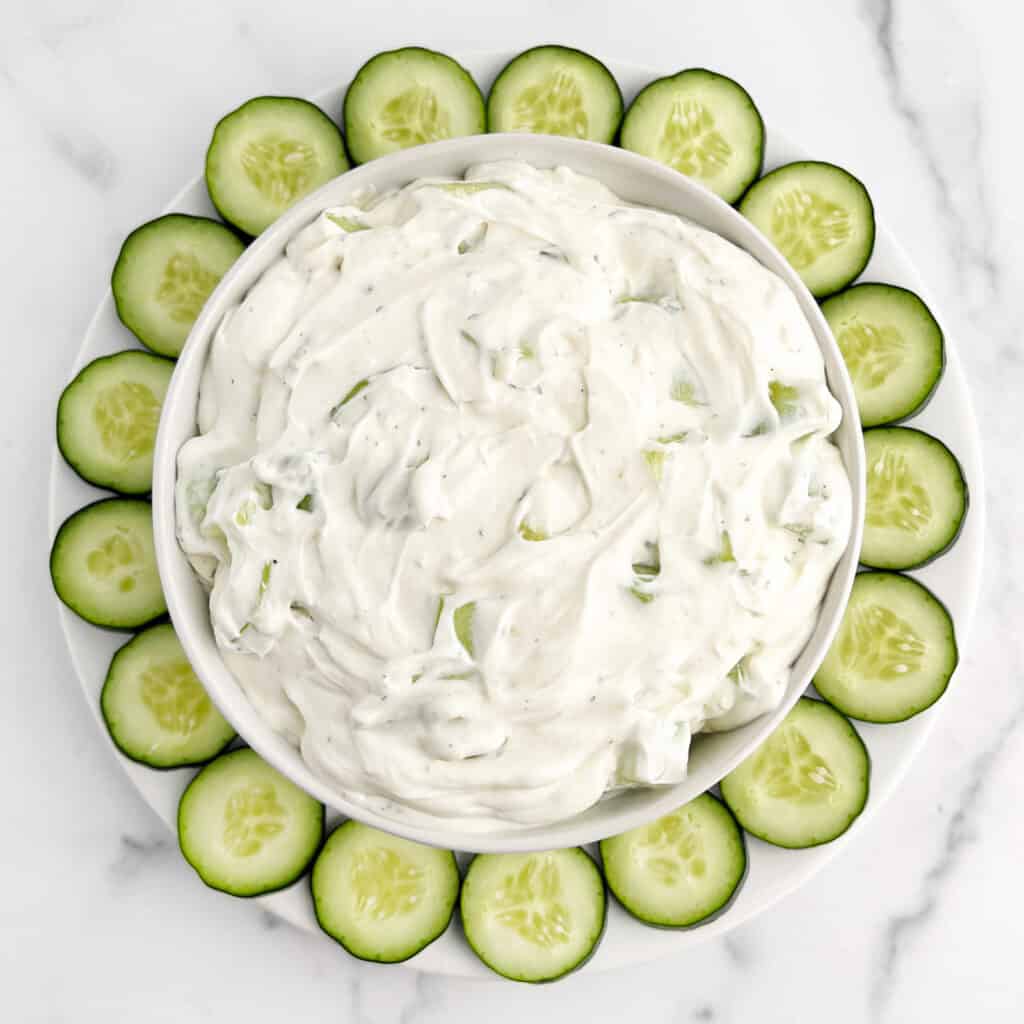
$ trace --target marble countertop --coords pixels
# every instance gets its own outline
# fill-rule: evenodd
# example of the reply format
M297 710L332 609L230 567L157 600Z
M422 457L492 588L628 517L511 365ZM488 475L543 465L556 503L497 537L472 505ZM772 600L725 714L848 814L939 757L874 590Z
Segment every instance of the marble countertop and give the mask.
M617 5L570 0L523 0L500 7L462 0L245 3L38 0L6 6L0 45L1 188L4 216L0 453L5 484L19 496L0 505L6 548L0 629L6 661L0 733L5 769L0 775L0 1016L12 1022L149 1022L347 1020L380 1024L632 1019L659 1022L1019 1021L1024 1005L1019 869L1024 827L1014 790L1024 772L1024 550L1020 532L1024 289L1024 204L1020 201L1024 138L1019 129L1021 13L1001 0L811 0L690 5L652 0ZM172 837L131 787L97 734L60 639L45 569L47 480L54 404L124 234L157 211L200 166L210 127L218 116L252 94L310 94L348 73L374 51L414 41L448 50L526 46L551 39L666 70L703 63L740 78L757 99L769 125L860 175L938 298L974 390L991 489L984 591L970 644L936 729L905 782L839 859L769 914L683 957L605 974L586 974L541 989L447 979L355 963L334 945L297 932L247 903L206 891L179 857Z

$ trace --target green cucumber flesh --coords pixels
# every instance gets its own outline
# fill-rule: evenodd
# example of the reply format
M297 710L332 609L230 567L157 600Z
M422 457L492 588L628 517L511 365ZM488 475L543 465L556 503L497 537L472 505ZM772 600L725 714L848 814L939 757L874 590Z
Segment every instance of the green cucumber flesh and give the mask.
M582 51L562 46L546 45L527 50L516 57L500 72L491 89L487 104L487 130L491 132L527 132L558 135L609 143L614 139L622 118L623 104L621 92L611 72L597 59Z
M483 133L485 129L485 110L482 94L469 72L448 55L418 47L408 47L375 55L359 69L345 96L343 118L350 152L355 163L363 163L394 151L439 140Z
M57 442L62 455L75 472L89 483L126 494L145 494L151 489L153 452L162 403L175 365L167 359L137 350L130 350L97 359L87 365L63 391L57 411Z
M915 293L897 286L875 283L857 284L824 301L822 309L842 353L853 384L862 425L868 427L893 423L911 417L924 406L937 386L944 368L944 342L942 330L926 305Z
M869 796L870 762L865 745L849 721L827 703L802 697L766 741L720 782L723 799L746 831L772 844L788 848L804 848L830 842L845 832L861 813Z
M157 769L165 769L200 764L222 752L235 736L234 730L215 707L191 668L172 625L166 623L154 626L139 634L118 650L111 662L101 694L101 709L109 734L120 751L133 760Z
M311 883L314 909L319 926L353 955L361 959L384 963L395 963L409 959L443 934L450 922L461 885L454 853L410 841L350 820L337 827L327 839L312 868Z
M931 706L943 695L959 660L953 622L947 610L926 587L911 578L894 573L872 572L858 574L839 630L813 681L820 695L845 715L868 722L887 723L904 721Z
M737 202L760 173L763 163L765 136L762 118L749 94L734 80L704 69L689 69L651 83L641 91L631 105L622 124L620 142L623 148L645 155L671 167L707 188L729 203Z
M237 896L253 896L284 888L303 875L322 844L324 826L324 807L248 749L239 749L222 755L202 769L185 789L179 804L177 820L180 851L207 886Z
M741 201L739 209L782 253L814 296L822 298L845 288L865 269L874 248L875 224L872 201L862 183L846 171L832 164L812 161L801 161L778 167L753 184Z
M179 355L194 322L210 294L224 274L243 252L244 244L228 227L213 219L181 214L168 214L142 225L130 234L122 246L112 274L111 286L118 316L143 345L158 354L175 358Z
M148 623L167 611L157 569L154 548L151 505L146 501L128 498L103 499L78 511L62 523L53 544L50 559L51 578L58 596L69 608L90 623L111 628L133 629Z
M730 811L712 795L705 793L673 812L651 823L602 841L600 847L605 876L611 891L628 912L643 922L657 926L682 928L700 924L721 911L733 897L745 875L747 862L742 832Z
M247 234L255 237L304 196L337 177L350 167L339 127L316 105L296 97L262 96L251 99L223 117L216 126L206 155L205 180L211 200L223 218Z
M926 433L909 427L877 427L864 432L866 472L866 504L864 532L860 560L863 565L879 569L902 570L916 568L937 557L950 547L958 535L966 515L968 498L966 485L960 465L944 443Z
M590 957L602 937L606 913L606 895L602 877L593 861L580 847L527 854L482 854L472 860L464 880L460 900L460 911L466 939L477 956L496 973L513 980L535 983L557 979L582 965Z

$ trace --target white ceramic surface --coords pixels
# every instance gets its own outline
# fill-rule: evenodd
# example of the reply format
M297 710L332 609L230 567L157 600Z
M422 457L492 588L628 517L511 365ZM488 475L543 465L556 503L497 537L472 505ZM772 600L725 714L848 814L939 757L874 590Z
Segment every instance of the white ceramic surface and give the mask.
M1010 728L1020 719L998 687L988 687L987 694L1003 716L987 728L989 717L959 713L949 725L943 724L943 743L929 758L924 776L915 773L916 787L929 795L902 800L896 810L885 815L887 822L881 836L877 829L870 844L862 845L865 854L849 856L850 870L831 872L845 880L845 888L820 882L790 928L759 923L741 933L744 937L710 944L710 952L694 953L698 943L726 934L805 882L838 851L845 848L866 828L866 814L844 838L826 847L796 852L780 850L750 841L750 874L730 912L704 928L678 933L644 928L613 906L605 941L578 981L568 981L545 995L552 1008L562 1007L561 1019L576 1006L593 1003L587 1015L596 1019L612 1005L622 1011L644 1007L654 1011L679 1006L689 1019L711 1021L722 1007L745 1007L763 1020L791 1020L811 1000L816 1007L843 1021L864 1020L858 1007L917 1006L920 989L912 997L892 974L893 964L931 918L942 882L964 860L964 848L974 840L963 835L963 828L973 827L974 813L983 781L1004 764L998 759L1014 734ZM236 902L203 891L181 866L171 840L140 820L114 844L109 867L101 866L100 848L110 846L95 834L97 815L107 829L116 829L117 818L108 820L106 801L115 801L121 815L131 813L115 785L103 779L108 766L91 751L92 741L80 736L71 743L52 748L48 754L49 771L60 782L54 794L71 790L87 809L79 820L76 802L65 806L55 794L50 796L45 807L60 806L77 845L98 851L91 876L102 887L109 871L128 917L109 906L98 918L94 903L82 903L72 888L54 883L57 877L51 872L47 887L60 896L53 914L48 914L47 948L66 949L65 968L92 1000L85 1006L127 1008L126 998L142 998L143 986L159 986L165 975L155 973L144 948L132 955L133 970L121 982L119 993L105 987L102 998L90 977L76 970L75 963L98 963L86 948L66 945L60 925L67 925L69 909L82 928L110 921L122 922L121 927L150 936L162 958L181 964L179 948L194 949L197 942L216 968L202 972L202 992L186 1002L171 996L168 1004L184 1013L190 1007L218 1008L229 1014L235 990L222 987L228 961L218 958L224 942L243 943L260 966L261 976L250 975L247 984L259 987L267 1014L297 1005L305 988L312 987L320 999L333 998L338 985L330 980L333 964L346 964L346 957L324 940L299 945L298 938L276 931L257 943L238 916L247 912ZM938 593L954 614L965 655L971 656L965 641L977 596L984 513L977 431L952 331L948 366L936 399L914 423L941 436L961 458L975 499L963 534L951 552L921 572L919 577ZM388 982L370 987L365 982L382 979L382 970L349 964L343 971L343 999L347 999L354 1019L364 1019L367 1006L392 1018L422 1011L425 1019L445 1019L456 998L464 1007L503 1020L528 1012L527 993L505 995L507 1012L496 1007L486 994L490 989L441 988L408 983L399 969L387 969ZM953 229L932 204L912 195L901 205L885 172L892 166L890 152L865 178L879 199L879 192L890 197L888 205L879 205L883 213L875 254L866 277L897 282L921 291L934 306L933 298L885 226L886 210L920 235L938 223L946 246L952 246ZM873 814L893 791L947 702L953 700L964 713L977 708L977 696L961 695L960 685L955 685L936 709L900 726L862 728L873 760L872 794L867 811ZM99 632L61 612L73 663L97 722L97 696L109 658L121 638ZM187 779L183 773L158 773L121 761L136 789L164 821L172 827L178 797ZM425 971L481 977L489 976L468 951L455 928L410 964ZM75 365L130 344L130 339L117 323L107 295L97 312ZM63 516L95 497L96 492L73 477L54 456L51 480L50 534ZM253 902L307 930L316 932L306 889L299 887ZM677 962L661 970L653 966L631 976L644 982L640 988L624 978L621 989L613 982L593 981L595 972L685 951L692 968L681 973ZM938 972L928 978L927 991L937 990L948 1003L952 995L948 987L935 989L935 981L950 977L987 977L987 955L956 961L957 971ZM61 696L50 696L41 681L29 676L45 699L43 705L64 731L79 712L67 703L66 679L59 679ZM854 963L849 958L850 948L837 938L855 927L859 936L878 917L879 970L869 968L875 957L858 937ZM199 213L211 212L200 181L195 181L170 206L176 209ZM656 72L620 64L610 63L628 96ZM43 826L43 818L27 836L34 860L63 872L56 847L40 848L35 838ZM769 166L807 155L805 151L790 146L769 129ZM40 1005L83 1008L81 1001L63 986L46 984ZM973 276L965 287L977 290L983 269L972 242L954 250ZM670 60L697 63L713 40L698 33L675 58L663 57L667 68ZM103 278L123 230L119 225L96 253L102 272L89 278L95 283ZM868 61L870 49L856 39L858 20L847 13L835 21L855 43L853 52L858 60ZM949 289L957 287L946 264L932 250L919 246L922 256ZM1006 1006L1013 982L1000 973L993 999L981 991L982 1005ZM496 54L467 61L485 85L501 60ZM1011 592L1009 605L994 600L987 606L993 623L1010 622L1017 597ZM886 119L884 131L889 144L903 154L907 149L887 107L881 106ZM836 983L851 985L864 994L851 999L849 1012L834 1003ZM132 889L132 879L163 864L160 885ZM989 391L995 397L1000 379L1013 376L1009 362L999 374L987 360ZM799 87L783 70L776 105L786 109L784 99ZM135 200L131 219L138 220L154 213L141 193ZM955 903L957 919L973 914L977 904L967 895ZM759 95L773 92L774 69L762 69ZM33 911L14 910L19 935L27 935L23 921L37 921ZM165 928L182 928L180 907L183 901L192 909L185 916L192 939ZM815 965L810 973L785 958L789 948ZM286 976L277 951L284 944L296 950L296 960L288 962ZM815 156L832 156L847 163L833 133L829 152L816 148ZM804 12L813 30L833 30L833 21L814 22L816 8ZM906 913L888 911L908 886L913 892L906 899ZM336 114L340 88L319 97ZM16 735L27 737L26 758L36 747L30 727ZM756 66L761 50L747 47L744 60ZM102 161L82 165L105 181ZM76 780L84 774L94 781L94 790L82 790ZM985 887L988 872L971 874L972 885ZM1007 817L987 814L984 821L1009 826ZM258 60L255 47L248 42L241 48L250 60ZM933 957L943 948L933 936L926 941ZM40 967L32 966L29 979L50 978ZM859 97L849 96L847 107L854 119ZM79 315L87 297L78 290L75 300ZM75 151L67 158L86 160L88 149ZM258 76L242 90L257 91L261 80ZM108 949L115 940L113 934L101 928ZM646 984L662 976L665 984L649 990ZM791 984L789 970L799 971L800 985ZM817 128L829 138L828 121L819 121ZM752 6L748 14L756 25L760 9ZM973 311L988 292L983 289L970 307ZM49 416L40 437L51 438ZM935 117L935 123L960 124L952 115L944 121ZM803 124L803 134L813 135L814 123ZM948 804L941 803L947 786L953 795ZM981 664L995 668L1000 662L992 657ZM358 55L372 51L373 45L359 46ZM227 52L228 39L221 34L216 37ZM972 990L970 1006L977 1006L979 995ZM227 956L231 963L241 963L233 950ZM312 974L301 965L302 957L310 961ZM980 682L977 661L971 683ZM150 175L159 174L158 162L153 160ZM885 848L885 860L878 863L878 848ZM742 67L725 67L743 78ZM869 122L863 119L855 122L866 132ZM59 371L51 367L54 389ZM277 994L286 992L289 1003L283 1003ZM293 975L300 980L294 986L286 980ZM593 991L594 1000L585 1000L585 991ZM941 1003L929 996L929 1005L938 1007ZM217 939L208 943L205 936L216 933ZM1002 675L989 673L998 685ZM802 119L790 117L790 123L800 125ZM132 160L144 160L144 154L136 153ZM993 336L999 337L997 324L993 322ZM100 724L97 735L107 742ZM782 52L798 56L784 45ZM958 942L958 957L966 952ZM194 955L187 962L197 969ZM336 81L343 82L346 74L339 73ZM129 946L117 947L127 956ZM596 40L588 44L601 52ZM831 980L818 984L819 975ZM262 33L268 45L274 40ZM106 789L105 800L97 792Z
M508 852L580 845L622 832L683 804L714 785L762 742L806 688L825 654L841 618L857 566L863 517L864 450L853 390L840 353L816 302L778 251L733 208L671 169L617 147L541 135L483 135L444 141L395 153L350 171L304 199L262 234L230 269L202 310L179 360L164 403L154 460L153 504L156 551L171 618L193 666L214 701L248 744L297 784L334 809L372 825L433 845L475 852ZM461 177L472 164L518 159L538 167L565 166L602 181L625 200L677 213L731 240L785 280L797 297L821 348L831 389L843 408L843 420L836 436L851 482L854 527L847 548L832 577L813 633L794 666L788 688L778 708L737 730L697 736L692 746L687 778L677 785L627 790L602 800L577 817L549 825L488 830L453 826L442 817L398 815L357 801L309 769L298 752L261 719L226 666L214 641L207 595L177 544L174 495L177 451L195 433L198 390L210 343L227 309L237 305L266 269L279 259L288 240L329 206L344 204L370 185L380 192L431 176Z

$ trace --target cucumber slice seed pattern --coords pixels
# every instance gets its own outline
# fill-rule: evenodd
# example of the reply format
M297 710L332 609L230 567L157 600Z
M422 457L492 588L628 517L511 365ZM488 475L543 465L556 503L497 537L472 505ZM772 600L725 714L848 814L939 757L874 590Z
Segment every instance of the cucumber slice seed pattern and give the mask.
M212 702L199 682L190 664L183 657L153 664L142 673L141 690L141 699L163 730L181 736L187 736L193 733L209 718L213 708Z
M315 179L318 164L315 149L305 141L268 135L260 139L254 139L247 143L240 156L240 162L247 179L260 194L275 204L290 204L307 192Z
M433 90L423 84L415 84L388 101L380 111L381 137L403 148L446 139L451 136L450 116L446 110L440 106Z
M116 578L118 590L125 594L135 589L138 578L144 570L145 552L138 538L132 531L122 527L114 527L113 531L106 536L98 545L90 550L86 559L86 567L91 574L103 580Z
M726 168L733 153L733 149L715 126L714 117L705 105L693 99L677 99L674 103L657 145L655 155L657 159L685 175L711 180Z
M186 251L174 251L164 267L155 295L156 300L166 311L170 320L181 324L192 324L219 280L219 276L204 267L195 253Z
M582 138L587 138L589 120L583 105L583 97L579 82L574 75L564 69L559 68L523 90L513 104L513 129L518 130Z
M648 827L643 837L637 844L637 850L642 855L646 867L663 885L674 886L687 879L699 879L705 877L707 866L705 845L700 833L700 827L693 814L684 807L676 812L665 816Z
M772 798L790 800L802 804L817 803L829 800L832 794L840 786L825 760L816 752L803 732L792 723L784 723L762 746L756 755L753 767L753 778Z
M161 405L151 389L141 382L125 380L104 389L98 394L93 410L93 419L104 447L116 458L125 462L149 453L154 446Z
M907 346L906 340L897 328L889 324L879 327L859 319L841 327L835 337L850 374L861 387L871 390L880 387L903 362Z
M932 502L928 492L915 477L910 462L903 453L887 449L874 464L867 468L866 522L872 527L897 527L915 535L922 533L930 523L933 513Z
M225 805L223 838L225 845L232 854L239 857L251 857L261 852L265 844L283 832L286 824L287 812L279 800L273 786L268 783L252 783L232 790Z
M841 626L838 641L838 656L845 668L860 675L882 680L898 680L921 669L927 650L926 644L914 631L910 624L887 607L874 603L857 605L849 609Z
M568 907L559 900L561 893L561 880L558 866L552 859L539 855L530 858L517 873L506 875L494 895L492 908L495 919L504 925L511 928L524 940L543 949L550 949L557 945L569 943L571 936L572 921Z
M355 907L358 914L379 921L410 913L416 909L426 893L425 875L423 868L400 856L398 852L390 848L379 847L360 850L353 859L350 875L352 890L356 896Z
M807 189L797 187L783 193L776 198L771 211L771 228L773 239L780 250L794 268L799 271L807 269L820 257L845 243L854 232L849 210Z

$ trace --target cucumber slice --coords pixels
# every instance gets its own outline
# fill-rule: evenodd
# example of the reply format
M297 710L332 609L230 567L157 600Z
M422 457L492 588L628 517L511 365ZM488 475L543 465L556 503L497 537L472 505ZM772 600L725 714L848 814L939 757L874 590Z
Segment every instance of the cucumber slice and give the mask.
M74 471L87 482L127 494L145 494L151 489L153 451L162 403L175 365L169 360L140 351L126 351L97 359L86 366L65 389L59 401L57 415L57 442L62 455Z
M213 219L180 214L169 214L144 224L131 233L122 246L112 274L112 290L118 316L143 345L160 355L177 357L200 311L219 280L244 250L244 243L228 228Z
M111 628L133 629L148 623L166 612L166 605L157 570L153 540L151 505L146 501L127 498L110 498L93 503L70 516L58 530L50 555L50 574L58 597L73 611L90 623Z
M849 721L827 703L802 697L763 745L720 782L723 799L746 831L774 845L790 848L803 848L828 843L844 833L862 812L869 794L870 761L865 745Z
M207 886L237 896L254 896L284 888L303 875L319 849L324 831L324 807L283 776L248 748L223 754L200 771L185 789L179 804L177 820L179 845L184 856Z
M942 331L928 308L916 294L903 288L885 284L866 283L854 286L826 300L821 308L841 350L853 383L862 425L869 427L896 422L917 413L934 393L944 369L944 343Z
M623 105L621 92L611 72L597 59L579 50L555 45L546 45L530 49L517 56L500 72L491 89L487 104L487 130L491 132L527 132L558 135L609 143L613 141L622 119Z
M858 574L840 628L813 682L823 698L845 714L862 721L886 723L905 721L934 704L945 691L959 660L954 625L947 610L926 587L911 578L894 573L874 572Z
M409 959L443 934L450 922L461 886L454 853L415 843L350 820L340 825L328 838L313 867L311 882L315 914L320 927L353 955L360 959L393 964Z
M731 900L745 874L747 861L742 833L730 811L712 795L705 793L673 812L652 823L602 841L600 847L606 880L612 892L629 913L646 923L659 926L681 928L701 923L721 911Z
M765 133L761 115L747 91L732 79L704 69L689 69L672 76L659 79L646 86L633 101L623 121L620 142L622 147L652 158L671 167L707 188L729 203L736 202L760 173L763 162Z
M862 183L843 169L825 162L802 161L784 165L757 181L744 196L738 208L781 252L797 272L813 295L820 298L845 288L862 272L869 260L874 247L875 225L872 201Z
M864 432L867 474L865 523L860 562L871 568L902 570L919 567L947 550L956 539L966 514L968 498L965 480L957 460L941 441L921 431L906 427L879 427Z
M165 769L204 763L221 752L235 737L235 731L215 707L192 670L172 626L164 623L142 632L117 651L110 665L101 694L101 710L111 738L122 753L133 760L157 769Z
M357 73L345 96L343 119L351 156L356 163L363 163L394 151L443 139L483 133L485 129L484 101L479 88L468 71L447 55L420 47L408 47L378 54L366 62Z
M516 981L537 982L554 980L582 965L593 953L603 933L606 913L606 896L602 877L592 859L580 848L526 854L486 854L477 856L470 864L461 890L460 911L466 937L475 954L496 973Z
M254 98L224 116L216 126L206 155L205 178L210 198L222 217L247 235L257 236L298 200L350 168L339 128L321 109L308 101L292 97L264 96Z

